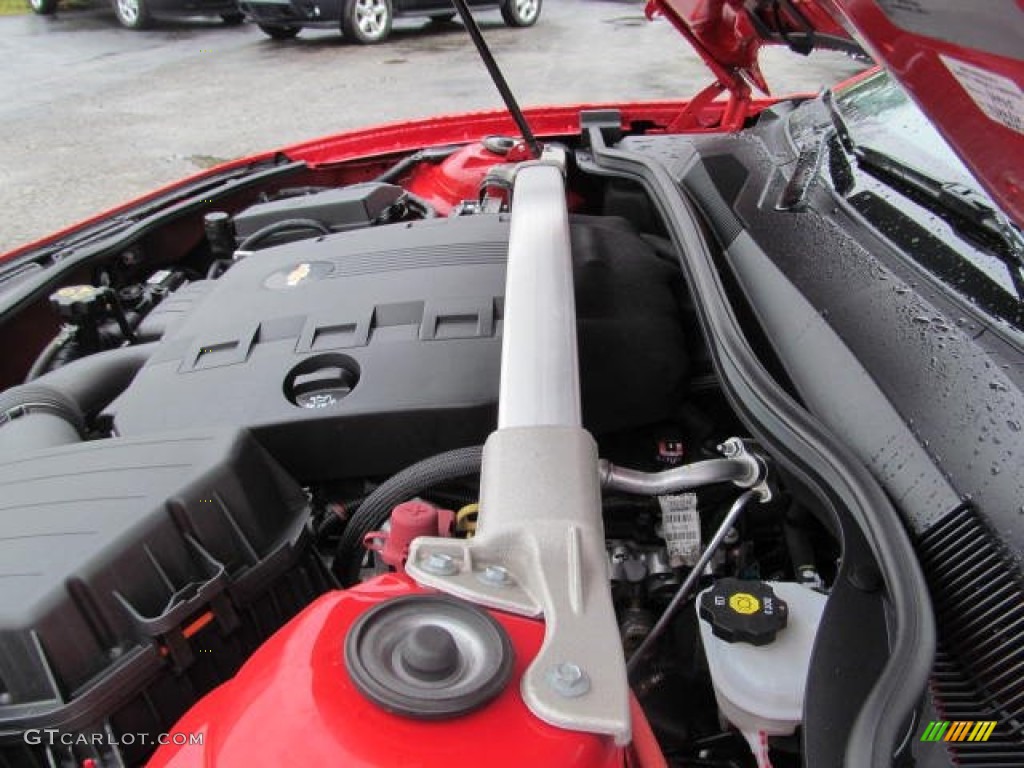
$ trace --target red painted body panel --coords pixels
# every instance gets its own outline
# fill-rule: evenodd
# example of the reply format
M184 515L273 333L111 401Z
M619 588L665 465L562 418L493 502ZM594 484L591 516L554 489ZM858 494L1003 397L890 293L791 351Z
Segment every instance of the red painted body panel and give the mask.
M757 62L762 45L782 42L766 40L760 33L767 28L780 25L785 32L802 32L809 26L822 35L838 39L849 40L848 33L814 0L792 0L793 12L775 4L765 8L745 0L648 0L646 11L648 16L663 15L683 34L713 72L721 85L740 96L748 95L750 84L767 94L769 89Z
M4 254L0 254L0 263L66 237L118 214L130 212L133 207L171 193L182 187L252 163L269 160L279 154L317 168L341 163L406 153L423 148L472 142L494 134L517 135L514 123L504 110L494 110L393 123L350 131L231 161L165 186ZM620 109L624 127L641 121L649 125L667 127L690 108L690 100L641 103L610 104L606 103L534 108L524 110L535 133L541 137L571 136L579 133L579 112L584 109ZM718 130L729 105L720 102L700 104L690 130ZM775 99L750 102L748 114L753 114L775 103Z
M413 171L408 182L405 186L407 190L432 204L439 214L445 216L449 214L454 204L466 200L476 199L481 183L490 167L506 162L505 158L486 149L482 144L474 143L464 147L438 165L422 164Z
M754 29L747 11L739 3L735 6L723 0L649 0L646 11L649 17L661 13L682 33L716 76L719 83L741 98L749 94L748 82L754 84L766 93L768 89L757 63L757 58L761 43Z
M1016 130L988 115L940 56L949 57L979 69L1016 87L1017 99L1024 93L1024 40L1018 52L1018 58L1009 58L908 32L892 23L874 0L830 0L858 30L871 48L872 55L898 79L994 199L1020 226L1024 227L1024 115L1007 103L1007 122L1016 124ZM993 80L990 95L995 102L1002 98L998 92L999 80ZM1024 4L1018 0L1016 11L1024 15ZM970 2L962 6L969 13ZM982 86L977 93L985 93L986 87Z
M366 128L288 147L281 151L289 157L316 165L407 151L418 148L473 142L490 135L519 135L514 122L506 110L493 110L396 123ZM534 132L541 137L579 135L579 111L595 109L620 109L624 128L640 120L659 126L666 126L690 104L689 100L617 104L595 103L528 108L524 112ZM723 104L707 105L706 124L713 125L724 110ZM769 106L776 100L767 100L756 103L758 108Z
M1015 59L955 43L958 29L943 30L946 40L912 32L893 23L876 0L791 0L797 16L766 0L648 0L647 14L661 13L683 34L712 70L722 88L729 90L736 101L748 98L751 84L767 93L767 85L757 64L761 46L783 44L787 36L811 29L818 35L817 47L829 47L826 41L853 38L847 29L856 29L860 43L899 80L998 204L1020 225L1024 227L1024 115L1020 106L1024 98L1024 41ZM971 3L959 5L962 25L971 24ZM953 71L960 62L973 72L966 77ZM1024 5L1019 0L1012 12L1024 14ZM922 4L922 20L932 12Z
M512 640L516 658L513 680L499 697L479 711L449 721L418 721L389 714L360 695L348 677L343 660L344 637L359 614L386 599L425 591L403 576L388 574L350 589L326 594L277 633L252 656L235 678L203 699L171 730L205 734L203 746L167 746L158 751L149 765L153 768L176 768L265 766L308 766L453 768L484 765L494 768L621 768L628 766L656 768L665 765L638 707L634 707L634 719L639 718L635 749L623 750L607 737L564 730L543 723L528 710L520 695L518 681L543 642L544 628L542 622L494 612Z

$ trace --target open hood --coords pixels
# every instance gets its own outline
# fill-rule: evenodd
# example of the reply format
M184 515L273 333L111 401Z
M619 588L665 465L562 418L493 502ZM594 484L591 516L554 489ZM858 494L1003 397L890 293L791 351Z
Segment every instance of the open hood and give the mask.
M984 3L965 3L958 0L648 0L647 15L663 14L684 34L715 73L720 86L745 99L752 87L768 93L768 86L758 66L758 52L763 45L786 45L802 55L821 48L865 51L892 73L913 97L999 205L1020 225L1024 225L1024 9L1019 0L988 0Z

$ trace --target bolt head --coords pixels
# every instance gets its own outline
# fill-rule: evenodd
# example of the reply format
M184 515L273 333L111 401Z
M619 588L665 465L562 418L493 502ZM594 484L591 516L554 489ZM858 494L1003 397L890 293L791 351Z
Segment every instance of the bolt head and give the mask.
M590 679L584 670L578 665L572 662L563 662L553 666L549 669L547 677L549 685L555 693L566 698L576 698L585 694L590 690Z
M571 663L562 663L555 666L553 672L559 681L570 684L576 683L583 678L583 671L578 665Z
M730 438L717 447L724 457L729 458L734 458L740 455L743 450L742 442L737 438Z
M488 565L479 574L480 581L493 586L510 586L514 581L512 576L506 567L495 565Z
M450 555L443 553L431 553L424 558L421 562L423 569L436 575L448 576L456 573L458 569L455 559Z

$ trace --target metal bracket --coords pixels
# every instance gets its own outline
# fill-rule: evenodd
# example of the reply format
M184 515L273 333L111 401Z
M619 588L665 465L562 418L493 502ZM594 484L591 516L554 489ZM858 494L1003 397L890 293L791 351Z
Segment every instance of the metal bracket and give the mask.
M589 434L581 428L549 426L502 429L492 434L484 447L479 525L476 536L469 540L418 538L412 544L406 570L417 582L484 606L526 616L543 617L547 628L544 643L522 679L521 689L525 703L541 720L568 729L610 734L622 745L631 739L628 691L624 657L609 589L596 446ZM429 565L439 555L456 567L451 575L441 575ZM503 567L509 578L499 585L483 576L488 568ZM573 672L575 687L564 684L565 669Z

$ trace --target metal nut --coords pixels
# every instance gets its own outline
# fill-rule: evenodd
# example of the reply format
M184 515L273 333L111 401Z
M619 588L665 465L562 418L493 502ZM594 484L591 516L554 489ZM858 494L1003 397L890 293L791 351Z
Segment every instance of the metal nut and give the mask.
M741 439L734 437L728 439L717 447L723 456L727 458L735 458L746 452Z
M488 565L478 574L478 578L484 583L492 586L503 587L511 586L515 581L506 567L495 565Z
M579 665L571 662L563 662L553 666L548 670L547 679L549 685L555 693L566 698L577 698L589 692L591 685L589 677Z
M454 575L458 570L458 566L454 558L450 555L442 553L431 553L421 560L421 567L426 571L435 575L446 576Z

